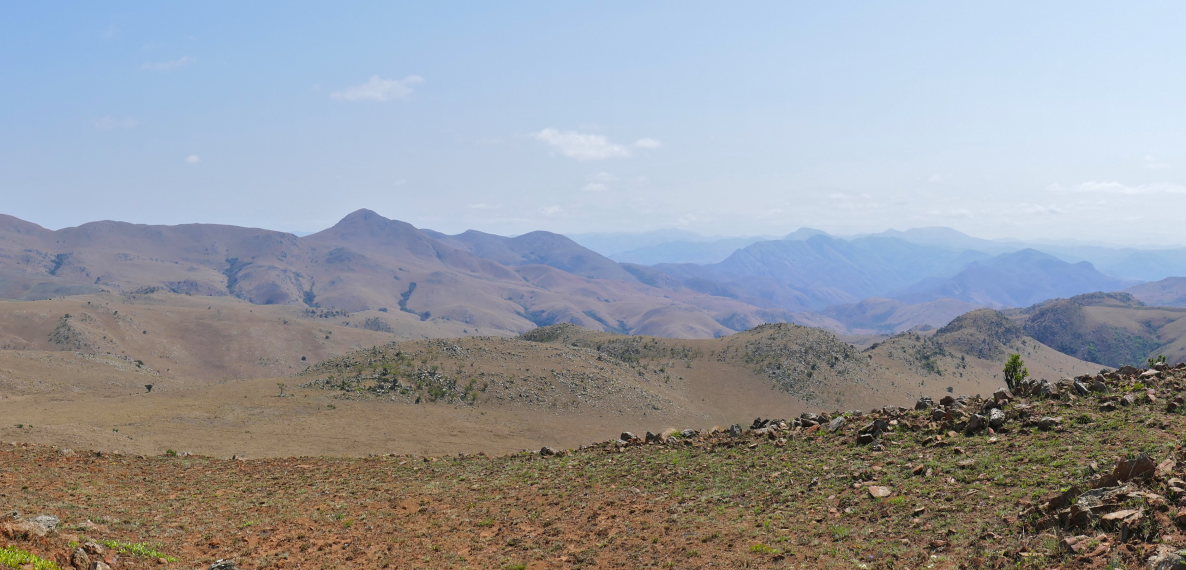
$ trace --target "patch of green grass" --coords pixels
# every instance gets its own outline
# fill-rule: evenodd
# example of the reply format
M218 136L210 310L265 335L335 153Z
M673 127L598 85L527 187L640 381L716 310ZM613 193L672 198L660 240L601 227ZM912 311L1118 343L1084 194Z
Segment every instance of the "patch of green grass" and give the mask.
M30 568L33 570L62 570L60 566L53 562L42 558L27 551L14 547L0 547L0 566L6 566L10 568Z
M751 546L750 551L751 553L762 554L767 554L774 555L781 554L781 550L770 546L763 543L758 543Z
M159 559L163 559L169 562L177 562L177 558L163 553L143 543L129 543L112 540L101 540L99 543L112 549L121 554L133 555L148 558Z
M852 534L852 529L846 526L840 525L831 526L829 530L833 540L839 541L846 538Z

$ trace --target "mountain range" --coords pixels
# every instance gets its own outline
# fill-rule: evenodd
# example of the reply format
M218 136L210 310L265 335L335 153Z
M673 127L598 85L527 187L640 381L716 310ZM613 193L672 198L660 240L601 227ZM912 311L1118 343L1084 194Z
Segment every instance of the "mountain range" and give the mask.
M1186 303L1186 287L1174 280L1145 285L1131 275L1159 279L1186 272L1186 250L1141 250L1058 246L1053 253L1018 243L982 240L945 228L925 228L845 238L804 227L780 239L742 238L701 239L690 233L657 233L636 239L608 234L580 238L618 248L620 257L649 248L649 259L663 259L662 250L701 249L685 254L707 259L734 245L743 245L715 263L620 263L560 234L542 231L507 237L471 230L454 236L418 227L363 209L350 214L329 229L303 236L263 229L207 224L164 226L104 221L53 231L10 216L0 216L0 299L39 299L105 291L124 293L157 289L186 295L235 297L257 305L291 305L317 311L374 312L372 325L382 331L408 321L459 329L465 334L518 334L536 327L565 322L610 332L692 338L723 336L769 322L793 322L843 333L882 334L944 325L957 316L977 308L1008 309L1098 291L1130 290L1136 299L1149 298L1152 304ZM1115 271L1103 272L1092 259Z

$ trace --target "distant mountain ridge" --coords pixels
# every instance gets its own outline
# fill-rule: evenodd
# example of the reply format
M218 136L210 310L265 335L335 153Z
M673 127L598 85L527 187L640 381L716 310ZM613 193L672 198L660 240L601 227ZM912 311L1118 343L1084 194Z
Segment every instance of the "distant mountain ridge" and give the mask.
M715 263L622 263L559 234L540 230L509 238L473 230L453 236L421 228L362 209L348 215L331 227L302 237L264 229L206 224L159 226L104 221L53 231L10 216L0 217L0 298L35 299L103 291L127 292L154 287L186 295L233 296L258 304L286 304L351 312L381 309L405 313L423 321L461 323L474 334L516 334L537 326L567 323L619 333L701 337L725 335L768 322L794 322L840 332L889 333L943 326L960 314L981 307L1025 307L1050 299L1134 287L1133 292L1170 303L1186 303L1186 288L1167 280L1159 289L1108 275L1088 261L1003 242L977 239L948 228L918 228L843 239L806 227L778 239L732 238L715 240L680 231L622 235L585 235L582 240L620 246L650 242L652 248L686 248L686 256L721 256L729 246L742 245ZM1105 260L1135 270L1159 260L1172 270L1177 250L1106 250ZM662 252L645 248L633 250L641 257Z
M0 298L33 299L102 291L122 293L158 288L182 294L238 297L256 304L285 304L352 312L378 309L408 313L421 320L463 323L474 334L514 334L559 321L623 333L702 337L722 336L770 321L788 321L798 318L788 311L756 307L736 300L645 285L620 265L557 234L539 231L512 238L472 232L450 237L362 209L348 215L332 227L304 237L269 230L205 224L156 226L104 221L53 231L9 217L0 221ZM804 322L827 321L822 317L804 315Z

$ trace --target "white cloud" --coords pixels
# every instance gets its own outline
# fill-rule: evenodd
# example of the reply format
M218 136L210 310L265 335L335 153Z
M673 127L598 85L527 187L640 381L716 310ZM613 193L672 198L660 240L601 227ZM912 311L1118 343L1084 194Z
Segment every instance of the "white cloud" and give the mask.
M1152 155L1145 155L1143 158L1143 166L1148 169L1165 169L1170 167L1169 164Z
M930 183L935 184L943 182L943 176L937 173L934 173L928 177L927 182Z
M498 208L497 206L486 203L473 203L467 206L471 209L484 211L494 210Z
M189 56L184 56L175 60L160 62L151 62L142 64L141 68L148 71L161 72L173 71L187 66L197 62L196 58Z
M140 124L137 119L126 117L116 117L108 115L92 121L94 128L101 130L112 130L131 129L136 127Z
M1049 185L1048 190L1055 192L1084 193L1123 195L1177 194L1186 194L1186 187L1180 184L1165 182L1129 185L1116 181L1087 181L1074 186L1067 187L1060 184Z
M540 213L545 216L552 217L561 215L565 213L564 208L558 205L550 205L540 209Z
M590 182L582 187L582 190L586 192L607 192L610 188L607 184L603 183L595 182Z
M546 128L533 134L534 138L548 145L567 157L579 160L602 160L612 158L623 158L631 156L629 149L624 146L610 142L606 136L574 131L563 131L552 128Z
M184 160L187 164L197 164L201 162L201 157L195 154L191 154L186 156Z
M662 142L658 140L651 138L644 138L637 139L632 145L638 148L649 149L653 149L662 147Z
M359 101L367 101L382 102L405 98L413 92L412 86L424 82L423 77L412 75L399 79L384 79L375 74L367 81L361 84L348 87L330 94L333 99L352 102Z

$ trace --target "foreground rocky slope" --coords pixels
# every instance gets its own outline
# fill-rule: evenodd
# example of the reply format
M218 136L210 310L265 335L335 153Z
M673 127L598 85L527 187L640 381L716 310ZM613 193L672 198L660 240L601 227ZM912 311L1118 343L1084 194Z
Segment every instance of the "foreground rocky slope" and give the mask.
M862 412L817 412L784 419L759 419L735 426L621 435L577 449L548 449L500 457L465 456L442 458L387 456L358 459L301 458L245 461L169 454L156 457L113 455L26 445L0 445L0 499L4 512L20 512L0 522L0 555L79 568L80 548L92 565L97 555L113 569L155 567L174 558L186 567L212 568L220 560L233 560L237 568L357 567L526 568L754 567L1181 568L1186 540L1186 452L1179 434L1186 428L1186 365L1142 370L1132 368L1056 381L1030 380L1011 394L1003 390L989 396L922 399L911 408L888 407Z

